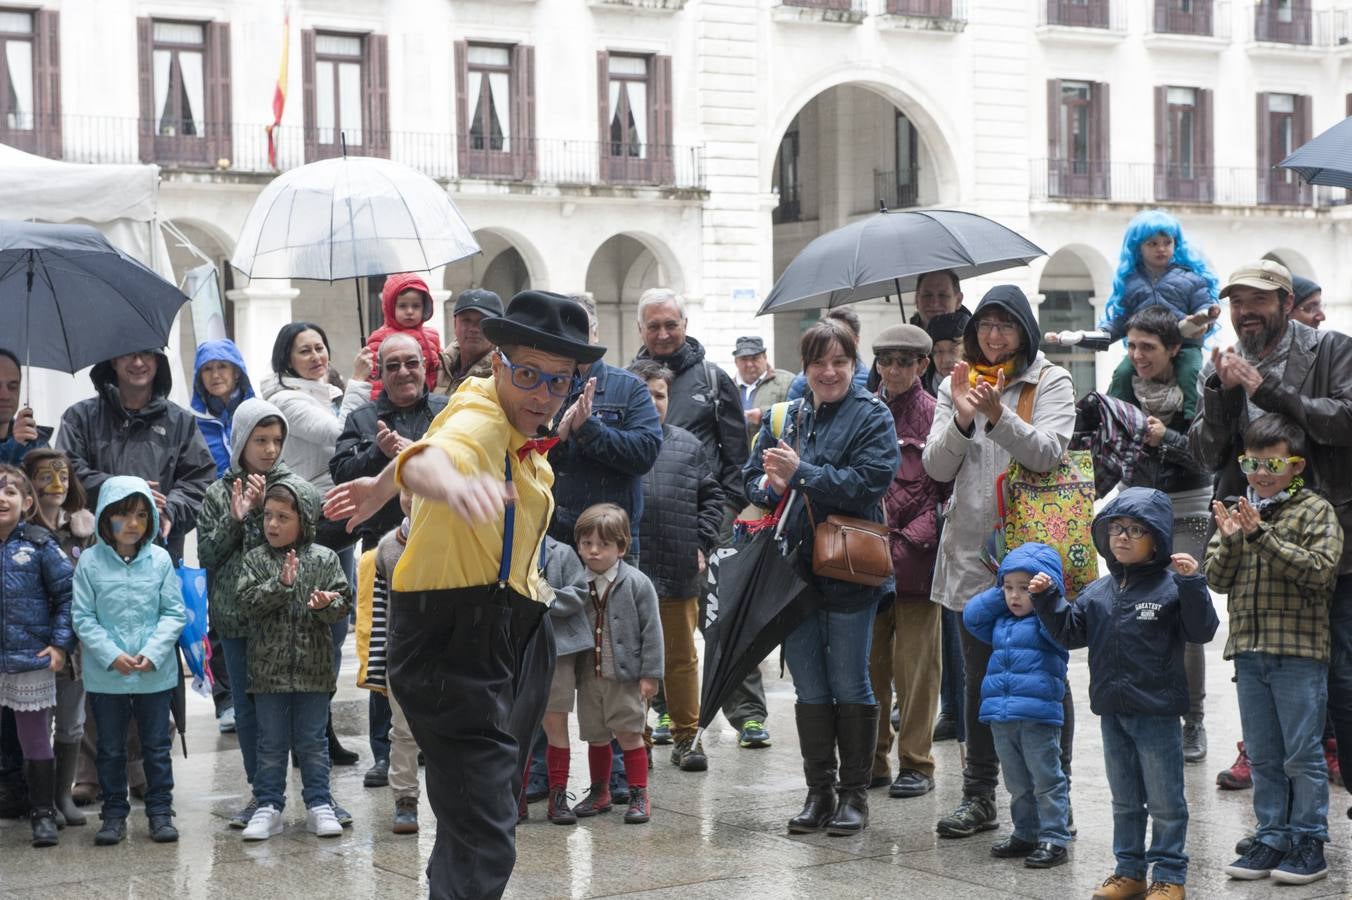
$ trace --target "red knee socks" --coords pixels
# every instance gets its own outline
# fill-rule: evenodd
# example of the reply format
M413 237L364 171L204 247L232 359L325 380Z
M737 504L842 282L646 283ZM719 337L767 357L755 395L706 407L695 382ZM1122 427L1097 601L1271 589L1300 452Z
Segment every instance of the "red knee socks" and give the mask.
M609 784L609 778L612 762L611 746L607 743L599 745L589 745L588 759L591 784Z
M558 788L566 788L568 780L570 760L570 753L569 748L558 748L551 745L547 747L546 759L548 779L548 784L551 790Z
M645 747L641 746L635 749L623 751L623 759L626 772L626 777L630 786L636 788L646 788L648 784L648 768L647 755Z

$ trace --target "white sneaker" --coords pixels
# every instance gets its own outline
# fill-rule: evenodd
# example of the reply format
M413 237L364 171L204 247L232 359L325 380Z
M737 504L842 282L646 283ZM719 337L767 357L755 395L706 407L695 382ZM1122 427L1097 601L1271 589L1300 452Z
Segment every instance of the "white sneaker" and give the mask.
M258 808L243 831L242 836L245 841L258 841L265 840L283 831L284 823L281 811L269 805Z
M307 812L307 830L319 837L331 837L341 835L342 828L331 805L325 804L310 808Z

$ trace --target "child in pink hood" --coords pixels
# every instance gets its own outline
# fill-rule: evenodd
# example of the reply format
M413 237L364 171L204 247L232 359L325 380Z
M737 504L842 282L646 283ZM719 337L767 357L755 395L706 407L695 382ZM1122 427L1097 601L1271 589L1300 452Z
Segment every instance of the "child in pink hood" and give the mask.
M385 324L370 335L366 347L376 356L377 368L373 379L371 399L376 400L382 389L379 365L379 347L385 338L398 333L405 334L417 341L422 350L426 369L426 381L429 391L435 389L440 361L441 342L439 332L427 324L434 312L434 303L426 283L420 276L410 273L390 275L383 286L381 297Z

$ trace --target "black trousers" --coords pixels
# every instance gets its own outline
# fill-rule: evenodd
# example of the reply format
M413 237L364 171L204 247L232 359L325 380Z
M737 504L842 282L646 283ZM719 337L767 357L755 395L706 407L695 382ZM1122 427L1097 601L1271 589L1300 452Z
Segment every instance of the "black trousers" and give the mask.
M454 590L392 594L388 646L390 688L406 716L413 735L426 758L427 797L439 825L427 869L432 900L501 898L514 867L518 802L533 735L543 719L555 662L555 644L545 605L492 585Z
M1000 764L989 725L978 721L981 699L981 688L992 653L992 646L973 637L965 628L961 628L961 640L965 669L965 697L966 767L963 772L965 797L994 796L998 785ZM1063 700L1063 724L1060 737L1061 763L1066 779L1070 782L1074 731L1074 705L1068 680Z

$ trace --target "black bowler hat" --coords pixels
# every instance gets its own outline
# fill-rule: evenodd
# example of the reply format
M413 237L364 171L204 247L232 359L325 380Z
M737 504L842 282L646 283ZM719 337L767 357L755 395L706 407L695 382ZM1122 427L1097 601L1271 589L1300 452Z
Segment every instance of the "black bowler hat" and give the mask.
M466 311L477 311L486 316L503 316L503 308L501 299L497 293L485 289L473 288L461 292L456 299L453 310L453 316Z
M594 363L605 354L607 347L589 344L590 324L586 310L572 298L557 293L527 289L511 299L503 316L484 318L481 328L485 336L496 346L523 346L575 360L581 364Z

